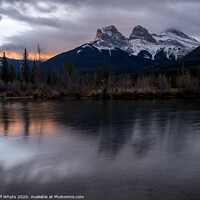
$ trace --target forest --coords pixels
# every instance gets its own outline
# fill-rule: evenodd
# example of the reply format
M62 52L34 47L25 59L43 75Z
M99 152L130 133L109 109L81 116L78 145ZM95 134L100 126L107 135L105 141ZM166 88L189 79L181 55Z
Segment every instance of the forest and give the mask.
M28 97L50 99L55 99L72 98L79 99L83 98L100 99L107 99L111 98L116 99L143 98L171 98L178 97L176 98L189 97L199 97L200 93L200 72L199 68L190 68L186 70L183 65L180 69L165 71L150 71L142 73L132 74L122 74L118 76L114 76L110 70L110 67L105 64L101 67L96 67L95 73L91 73L88 69L86 74L77 73L77 70L75 69L72 57L71 56L69 61L65 59L62 66L57 70L54 66L52 69L46 70L40 58L40 49L39 52L39 58L33 62L33 66L29 66L28 61L29 60L27 51L25 48L23 55L22 65L16 69L13 65L8 65L5 51L3 54L0 75L0 98L17 97Z

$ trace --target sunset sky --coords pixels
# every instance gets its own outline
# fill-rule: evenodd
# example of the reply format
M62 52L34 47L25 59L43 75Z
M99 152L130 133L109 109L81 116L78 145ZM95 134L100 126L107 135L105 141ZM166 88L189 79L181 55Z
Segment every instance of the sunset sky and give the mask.
M52 56L62 52L67 51L92 40L96 34L96 29L113 24L126 36L129 36L134 26L141 25L147 28L151 33L164 31L169 28L176 28L197 39L200 40L200 22L199 18L200 4L199 0L125 0L0 0L0 52L7 51L7 57L20 58L25 47L29 53L29 57L34 58L38 42L42 50L43 59L47 59Z

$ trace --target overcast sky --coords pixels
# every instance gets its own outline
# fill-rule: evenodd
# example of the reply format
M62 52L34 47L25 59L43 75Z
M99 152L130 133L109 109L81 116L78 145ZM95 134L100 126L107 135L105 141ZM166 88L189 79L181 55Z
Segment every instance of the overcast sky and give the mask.
M8 51L10 57L19 57L16 53L21 54L26 47L33 58L36 51L38 42L39 43L43 54L47 57L72 49L87 42L92 41L96 33L96 29L110 25L115 25L118 30L128 38L134 26L141 25L149 30L150 33L157 33L169 28L176 28L195 38L200 40L200 22L199 18L200 4L200 0L0 0L0 51Z

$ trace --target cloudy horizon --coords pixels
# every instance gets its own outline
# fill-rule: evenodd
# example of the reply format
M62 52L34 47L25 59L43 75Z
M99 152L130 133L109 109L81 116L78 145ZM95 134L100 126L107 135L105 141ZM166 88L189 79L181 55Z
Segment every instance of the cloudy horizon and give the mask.
M121 0L104 0L100 1L92 0L46 0L1 0L0 3L0 52L5 51L8 53L8 57L16 58L20 58L24 48L27 48L30 58L34 58L38 43L39 43L43 54L43 60L62 52L67 51L88 42L93 40L97 29L114 24L120 32L127 37L131 34L133 27L140 25L148 29L150 33L158 33L170 28L174 28L180 30L196 39L200 40L200 29L199 31L200 22L197 16L199 16L200 4L199 0L178 0L175 2L172 0L162 0L164 1L154 0L150 1L146 0L137 1L131 0L119 1Z

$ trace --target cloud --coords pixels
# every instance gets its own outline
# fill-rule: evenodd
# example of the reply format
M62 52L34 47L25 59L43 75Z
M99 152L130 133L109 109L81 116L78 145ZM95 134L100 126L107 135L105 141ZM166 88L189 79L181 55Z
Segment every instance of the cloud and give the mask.
M59 19L54 19L46 17L42 17L38 16L37 17L33 16L32 17L30 13L26 13L26 11L24 11L22 12L23 9L27 9L27 6L24 6L24 5L20 7L18 6L14 6L15 4L12 5L0 8L0 14L8 17L9 18L14 19L12 20L17 20L21 22L26 22L32 25L37 25L52 26L54 27L59 26ZM42 8L37 9L41 11ZM46 9L43 9L43 13L44 11ZM51 11L49 10L48 10L49 13ZM47 9L46 10L45 12L47 12Z
M134 26L139 25L139 24L147 28L152 33L160 32L166 29L171 28L179 29L189 35L199 38L200 36L200 22L199 20L200 0L150 0L122 0L55 0L36 0L32 1L28 0L0 0L0 16L10 19L15 21L18 23L25 23L27 27L26 31L22 31L7 37L0 49L12 49L16 51L21 51L25 47L32 52L36 49L37 43L40 43L41 47L45 53L52 53L56 54L65 51L92 40L93 39L97 28L113 24L125 35L129 36Z

